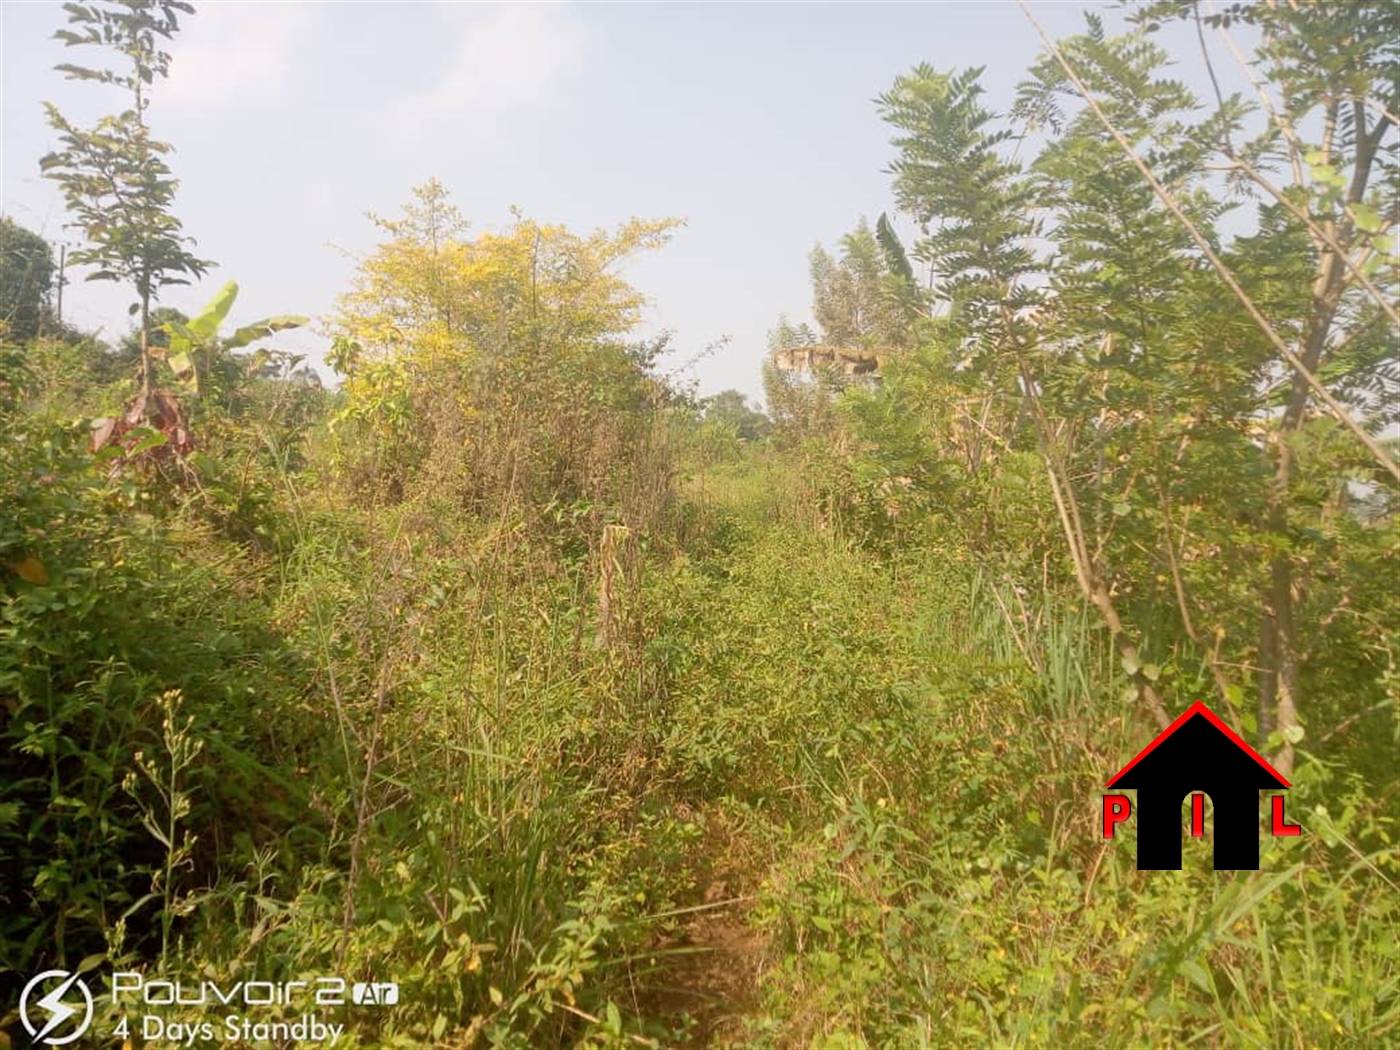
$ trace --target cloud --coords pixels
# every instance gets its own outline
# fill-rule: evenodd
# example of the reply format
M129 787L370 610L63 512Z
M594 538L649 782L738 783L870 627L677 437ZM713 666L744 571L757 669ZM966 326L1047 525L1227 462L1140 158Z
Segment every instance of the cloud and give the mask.
M401 101L395 108L421 127L423 122L458 116L467 112L547 101L562 81L579 66L587 45L583 24L568 6L542 3L462 4L444 3L436 5L436 11L456 40L456 46L446 68L430 88Z
M190 108L250 99L276 97L281 93L287 73L294 66L294 44L315 17L315 4L294 2L265 3L229 2L200 4L197 15L182 22L181 29L171 47L172 61L168 84L161 92L162 105Z

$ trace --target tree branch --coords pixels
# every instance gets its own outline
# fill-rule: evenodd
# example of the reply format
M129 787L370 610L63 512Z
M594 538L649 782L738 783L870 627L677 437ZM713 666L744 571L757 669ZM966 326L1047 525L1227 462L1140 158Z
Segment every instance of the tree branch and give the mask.
M1328 391L1267 320L1191 219L1185 214L1151 171L1125 136L1109 119L1058 46L1031 12L1025 0L1018 0L1019 6L1095 115L1146 179L1156 196L1182 225L1208 261L1268 339L1318 397L1344 426L1363 444L1381 466L1400 483L1400 467Z

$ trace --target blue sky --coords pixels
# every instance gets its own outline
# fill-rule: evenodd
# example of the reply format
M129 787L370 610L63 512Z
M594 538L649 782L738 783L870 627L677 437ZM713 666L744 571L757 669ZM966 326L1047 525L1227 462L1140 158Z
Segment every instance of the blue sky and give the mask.
M220 263L200 287L171 290L165 301L188 310L199 307L228 278L241 284L235 324L273 313L326 314L376 234L364 213L395 214L415 184L438 177L478 231L504 225L514 204L533 217L583 231L637 216L687 219L669 247L630 266L629 277L651 299L647 327L673 330L676 366L727 335L729 343L680 374L708 394L731 386L760 397L765 334L782 311L796 322L809 316L806 256L816 241L832 244L860 218L890 209L889 134L870 100L921 60L940 68L984 64L992 104L1004 105L1039 49L1035 30L1012 2L920 4L634 4L262 3L225 1L201 4L172 44L172 76L157 86L150 116L156 135L176 146L170 164L182 183L176 209L203 255ZM115 90L66 80L51 67L83 56L50 39L65 19L58 2L1 2L0 211L53 240L73 240L56 185L39 177L38 158L55 145L40 102L86 121L114 108ZM65 294L68 319L112 337L126 332L128 291L74 280ZM1080 28L1085 3L1036 3L1036 15L1057 36ZM324 340L297 332L278 342L317 353Z

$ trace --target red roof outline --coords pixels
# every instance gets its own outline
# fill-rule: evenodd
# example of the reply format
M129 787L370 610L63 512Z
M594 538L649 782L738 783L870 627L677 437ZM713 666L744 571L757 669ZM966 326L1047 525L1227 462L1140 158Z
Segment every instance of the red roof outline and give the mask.
M1292 787L1290 783L1261 756L1202 702L1198 701L1193 704L1155 738L1105 785L1111 787L1195 715L1202 715L1273 777L1285 788Z

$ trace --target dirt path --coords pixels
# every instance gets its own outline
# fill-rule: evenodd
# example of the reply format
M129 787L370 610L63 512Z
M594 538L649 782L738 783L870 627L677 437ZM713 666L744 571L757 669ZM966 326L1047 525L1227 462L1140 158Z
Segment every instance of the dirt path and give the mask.
M687 1038L677 1046L695 1049L743 1044L743 1027L760 998L758 983L768 955L768 938L748 921L759 874L745 863L724 819L712 815L693 862L700 899L677 931L658 947L667 963L647 993L646 1014L679 1027L686 1016L692 1019Z

